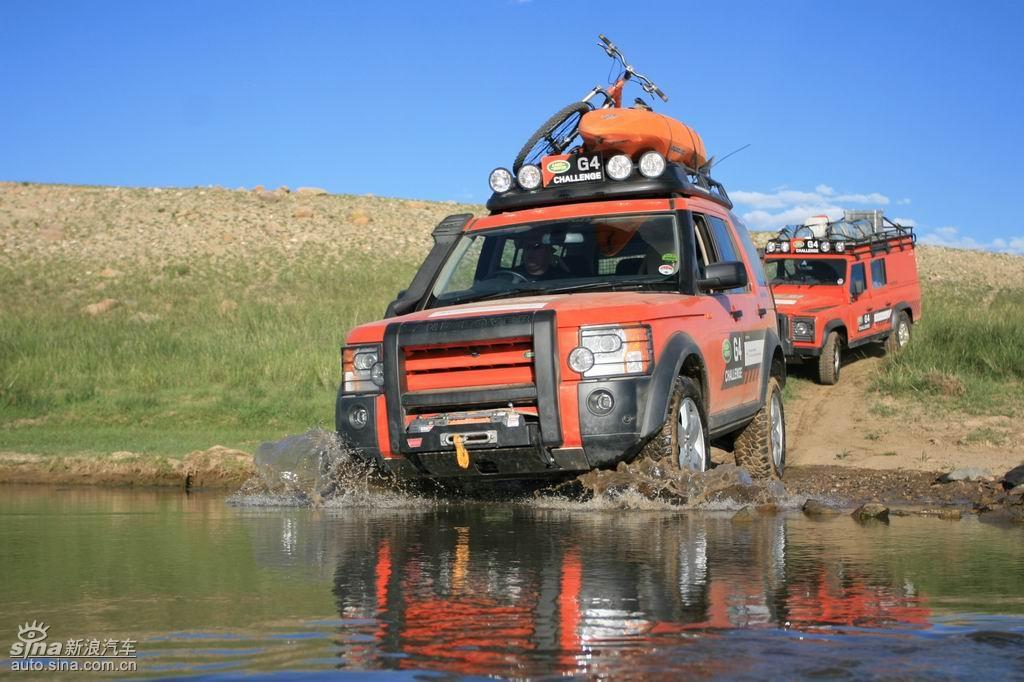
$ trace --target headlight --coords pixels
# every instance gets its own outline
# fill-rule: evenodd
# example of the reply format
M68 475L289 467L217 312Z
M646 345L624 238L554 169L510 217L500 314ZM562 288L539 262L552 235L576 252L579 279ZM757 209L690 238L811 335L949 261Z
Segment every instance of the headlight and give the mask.
M512 175L507 169L501 168L496 168L490 173L489 180L489 185L493 192L498 193L503 193L508 191L512 188L513 179Z
M629 177L633 170L633 166L632 162L628 156L624 154L619 154L610 158L606 166L606 171L609 177L615 180L623 180Z
M344 346L342 355L343 393L366 393L379 392L384 380L383 365L380 360L381 354L380 345Z
M595 360L593 352L586 348L582 347L576 347L569 353L568 363L571 369L579 373L584 374L591 369L594 365Z
M799 319L794 321L793 328L793 335L795 339L806 340L813 340L815 333L814 319Z
M580 345L569 354L569 367L587 378L608 377L650 373L653 355L650 328L646 325L585 327L580 329Z
M533 190L540 186L541 182L541 172L538 166L530 165L525 165L519 169L517 176L517 181L522 188L528 190Z
M642 175L648 178L654 178L659 176L665 171L666 165L666 160L661 154L655 151L647 151L641 157L639 163L639 169Z

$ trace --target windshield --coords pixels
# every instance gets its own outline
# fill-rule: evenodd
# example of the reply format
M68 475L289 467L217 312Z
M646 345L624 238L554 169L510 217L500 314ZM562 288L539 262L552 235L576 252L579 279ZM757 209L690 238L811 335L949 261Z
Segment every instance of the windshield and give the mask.
M679 253L674 216L670 214L592 217L524 225L464 235L441 270L433 291L434 306L529 293L550 293L580 290L623 287L678 290Z
M846 261L841 259L772 258L765 261L765 272L770 284L836 285L840 286L844 284Z

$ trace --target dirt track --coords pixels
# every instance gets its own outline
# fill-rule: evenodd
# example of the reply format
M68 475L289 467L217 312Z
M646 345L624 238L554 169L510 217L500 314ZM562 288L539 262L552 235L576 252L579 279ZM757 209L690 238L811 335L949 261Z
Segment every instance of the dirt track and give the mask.
M884 354L882 349L873 349L847 354L839 383L832 386L820 385L810 379L814 368L809 366L789 370L798 378L794 398L786 404L789 441L788 464L792 466L815 465L834 465L875 469L904 469L922 471L947 471L960 467L982 467L998 475L1021 462L1020 445L1024 438L1021 425L1006 417L969 416L927 410L926 403L910 405L876 394L871 387L871 375L878 370ZM972 442L968 435L986 427L993 427L1010 434L1006 442L998 446L983 441Z

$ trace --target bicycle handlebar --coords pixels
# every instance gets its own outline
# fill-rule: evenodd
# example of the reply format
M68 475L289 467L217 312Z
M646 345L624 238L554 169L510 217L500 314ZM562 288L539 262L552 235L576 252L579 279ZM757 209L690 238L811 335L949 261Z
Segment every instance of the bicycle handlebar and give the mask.
M609 57L616 59L621 63L626 74L627 80L630 76L636 78L642 82L642 86L645 92L656 95L664 102L668 102L668 97L653 81L634 70L620 50L603 34L599 34L600 46L602 46Z

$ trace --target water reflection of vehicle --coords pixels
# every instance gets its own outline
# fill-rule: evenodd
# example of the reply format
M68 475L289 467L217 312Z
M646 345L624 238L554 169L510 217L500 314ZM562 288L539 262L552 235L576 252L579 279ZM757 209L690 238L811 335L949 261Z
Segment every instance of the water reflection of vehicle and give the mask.
M536 674L552 671L552 658L562 673L623 671L624 666L640 665L660 646L674 646L731 629L757 627L925 625L928 613L912 590L892 576L872 575L842 562L829 563L829 548L816 545L824 536L812 534L812 545L790 553L785 517L766 517L741 525L722 518L641 515L624 519L603 515L472 508L393 519L377 518L358 535L344 534L345 543L338 550L333 590L341 616L348 622L366 622L360 638L344 640L342 656L352 665L374 668L437 669L464 674Z

